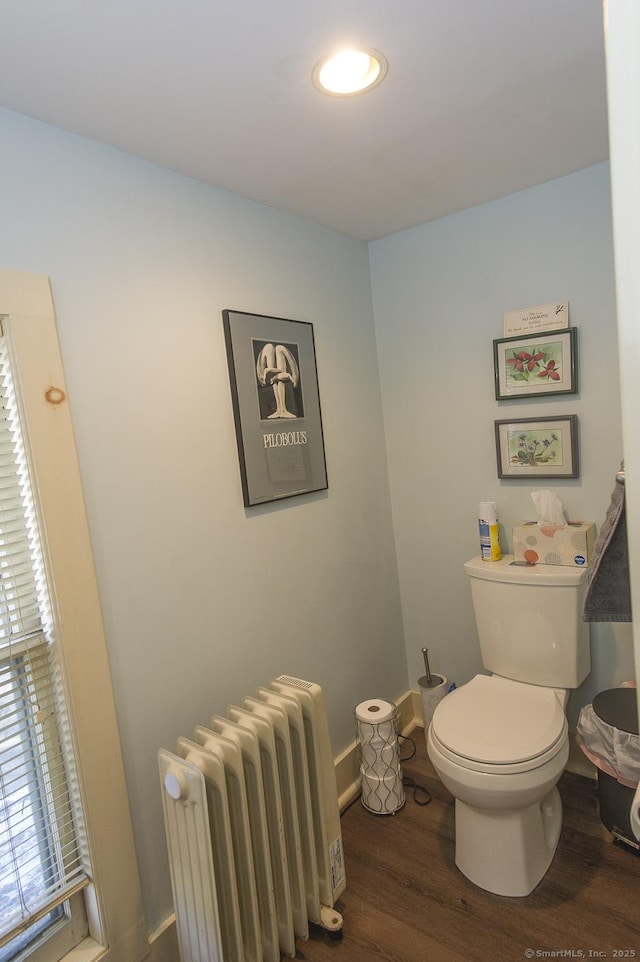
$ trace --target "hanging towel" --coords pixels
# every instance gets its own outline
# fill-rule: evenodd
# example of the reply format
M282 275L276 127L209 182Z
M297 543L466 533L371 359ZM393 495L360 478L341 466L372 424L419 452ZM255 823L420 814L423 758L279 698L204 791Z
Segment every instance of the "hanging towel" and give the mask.
M628 552L626 528L624 475L621 471L621 479L617 479L611 498L611 503L608 509L594 548L594 558L588 578L583 614L583 622L632 622Z

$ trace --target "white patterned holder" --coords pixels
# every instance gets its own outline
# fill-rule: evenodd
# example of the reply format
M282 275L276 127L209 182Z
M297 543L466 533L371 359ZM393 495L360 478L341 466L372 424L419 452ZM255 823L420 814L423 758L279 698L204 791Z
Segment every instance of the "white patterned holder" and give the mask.
M356 723L357 740L360 754L360 770L362 785L361 801L364 807L375 814L393 814L403 807L406 799L403 786L403 778L399 758L399 749L395 725L396 707L393 703L372 699L357 706L354 712Z
M403 778L402 773L400 769L383 776L377 776L368 771L362 771L362 791L361 800L364 807L374 814L395 814L404 806L406 798L403 786Z

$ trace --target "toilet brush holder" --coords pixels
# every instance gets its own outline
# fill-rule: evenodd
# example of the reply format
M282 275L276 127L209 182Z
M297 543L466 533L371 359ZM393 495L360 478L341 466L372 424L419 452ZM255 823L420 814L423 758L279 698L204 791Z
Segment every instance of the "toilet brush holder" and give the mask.
M431 674L427 677L426 675L418 679L421 697L424 724L425 740L426 740L430 723L436 707L448 692L448 679L444 676L435 674Z

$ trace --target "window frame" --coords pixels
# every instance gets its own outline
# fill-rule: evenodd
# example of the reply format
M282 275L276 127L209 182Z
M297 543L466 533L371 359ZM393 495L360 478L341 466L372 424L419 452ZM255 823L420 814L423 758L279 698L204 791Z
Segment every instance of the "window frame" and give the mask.
M34 493L38 500L53 611L58 630L58 639L93 878L83 893L90 935L63 957L66 962L90 962L98 958L107 962L137 962L147 956L149 949L103 625L79 468L48 276L0 269L0 315L9 347L14 380L20 398L31 457Z

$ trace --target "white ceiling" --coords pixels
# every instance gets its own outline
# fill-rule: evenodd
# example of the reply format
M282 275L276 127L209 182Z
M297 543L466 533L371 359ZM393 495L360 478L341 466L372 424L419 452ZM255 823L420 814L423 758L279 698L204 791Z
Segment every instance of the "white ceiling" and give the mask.
M0 0L0 104L12 109L280 209L288 210L368 241L555 178L605 160L608 155L602 0L225 0ZM375 48L385 53L390 67L385 81L370 93L350 98L325 98L309 82L315 62L334 49L351 43Z

